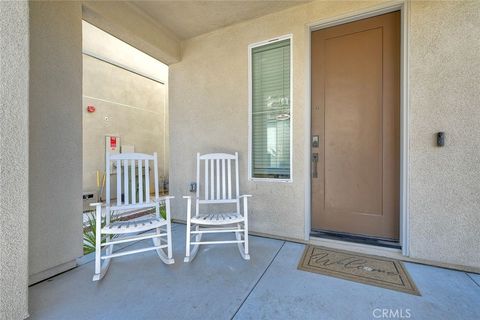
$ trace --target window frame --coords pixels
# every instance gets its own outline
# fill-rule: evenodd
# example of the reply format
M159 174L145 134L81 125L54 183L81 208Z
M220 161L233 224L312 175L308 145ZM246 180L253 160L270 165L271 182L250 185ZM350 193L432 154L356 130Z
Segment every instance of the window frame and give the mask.
M293 123L294 119L293 112L293 35L291 34L281 36L248 45L248 102L249 106L248 115L248 180L255 182L268 182L293 183ZM253 104L252 63L252 50L255 48L277 42L289 39L290 41L290 141L289 139L290 147L290 176L288 179L282 178L259 178L253 177L253 169L252 167L253 163L252 159L253 153L253 137L252 130L253 132L252 123L253 122L252 115Z

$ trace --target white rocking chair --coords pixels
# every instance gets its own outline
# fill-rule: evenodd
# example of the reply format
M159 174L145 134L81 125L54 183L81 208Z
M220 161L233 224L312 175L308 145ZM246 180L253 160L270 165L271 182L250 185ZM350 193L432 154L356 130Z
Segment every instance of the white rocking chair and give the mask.
M227 244L236 243L242 257L246 260L250 260L248 242L248 207L247 198L252 195L239 195L239 182L238 153L232 154L217 153L201 155L197 152L197 167L196 180L197 186L195 202L195 217L191 215L192 200L191 196L184 196L187 202L186 256L184 260L186 263L192 261L196 255L201 244ZM214 205L216 204L229 204L234 205L236 209L228 213L200 213L200 205ZM236 240L212 241L201 241L203 233L231 233L235 233ZM240 200L243 199L243 216L240 211ZM194 242L190 240L192 236L195 236ZM205 184L201 186L201 177ZM201 194L205 195L201 200ZM202 168L205 168L201 174ZM231 174L234 169L234 175Z
M172 247L170 213L170 200L172 196L159 197L157 154L124 153L107 155L106 164L106 204L96 203L90 205L96 206L96 240L95 263L95 273L93 277L93 282L102 279L108 269L112 258L152 250L156 250L161 260L168 265L174 263L172 256ZM111 222L111 215L113 211L142 211L155 208L155 216L136 220ZM114 245L137 240L152 239L154 245L150 247L112 254ZM116 202L112 204L110 198L110 178L112 161L116 166ZM149 162L153 162L154 180L154 197L151 199L150 188L150 177ZM166 220L160 216L160 203L165 202L166 214ZM102 228L102 211L105 212L106 223ZM102 247L106 247L106 255L101 255ZM102 235L106 235L106 242L101 244ZM112 234L125 236L111 239ZM122 201L122 185L124 198ZM145 231L154 231L149 233ZM138 177L138 185L136 181Z

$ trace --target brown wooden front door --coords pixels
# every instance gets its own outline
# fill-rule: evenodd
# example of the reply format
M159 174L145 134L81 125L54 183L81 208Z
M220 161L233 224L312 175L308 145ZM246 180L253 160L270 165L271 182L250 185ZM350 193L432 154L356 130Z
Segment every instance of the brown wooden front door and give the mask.
M399 211L400 113L400 12L394 12L312 32L312 71L312 229L337 232L395 240L399 239Z

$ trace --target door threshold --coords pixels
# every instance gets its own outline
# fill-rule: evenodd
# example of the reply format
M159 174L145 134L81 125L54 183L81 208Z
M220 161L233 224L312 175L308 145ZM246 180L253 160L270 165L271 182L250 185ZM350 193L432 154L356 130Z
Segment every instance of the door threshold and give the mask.
M362 244L371 245L381 247L396 249L401 249L401 244L397 241L386 239L368 237L356 235L345 233L326 231L320 230L313 230L309 233L311 237L341 241Z

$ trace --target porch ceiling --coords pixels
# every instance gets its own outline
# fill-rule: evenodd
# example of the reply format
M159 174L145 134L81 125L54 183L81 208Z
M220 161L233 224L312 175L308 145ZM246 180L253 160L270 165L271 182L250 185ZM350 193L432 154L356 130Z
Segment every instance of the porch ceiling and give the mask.
M180 39L185 40L213 30L282 10L296 5L300 5L312 1L310 0L274 1L247 1L241 0L233 1L229 0L211 1L180 1L130 1L131 4L171 31Z

